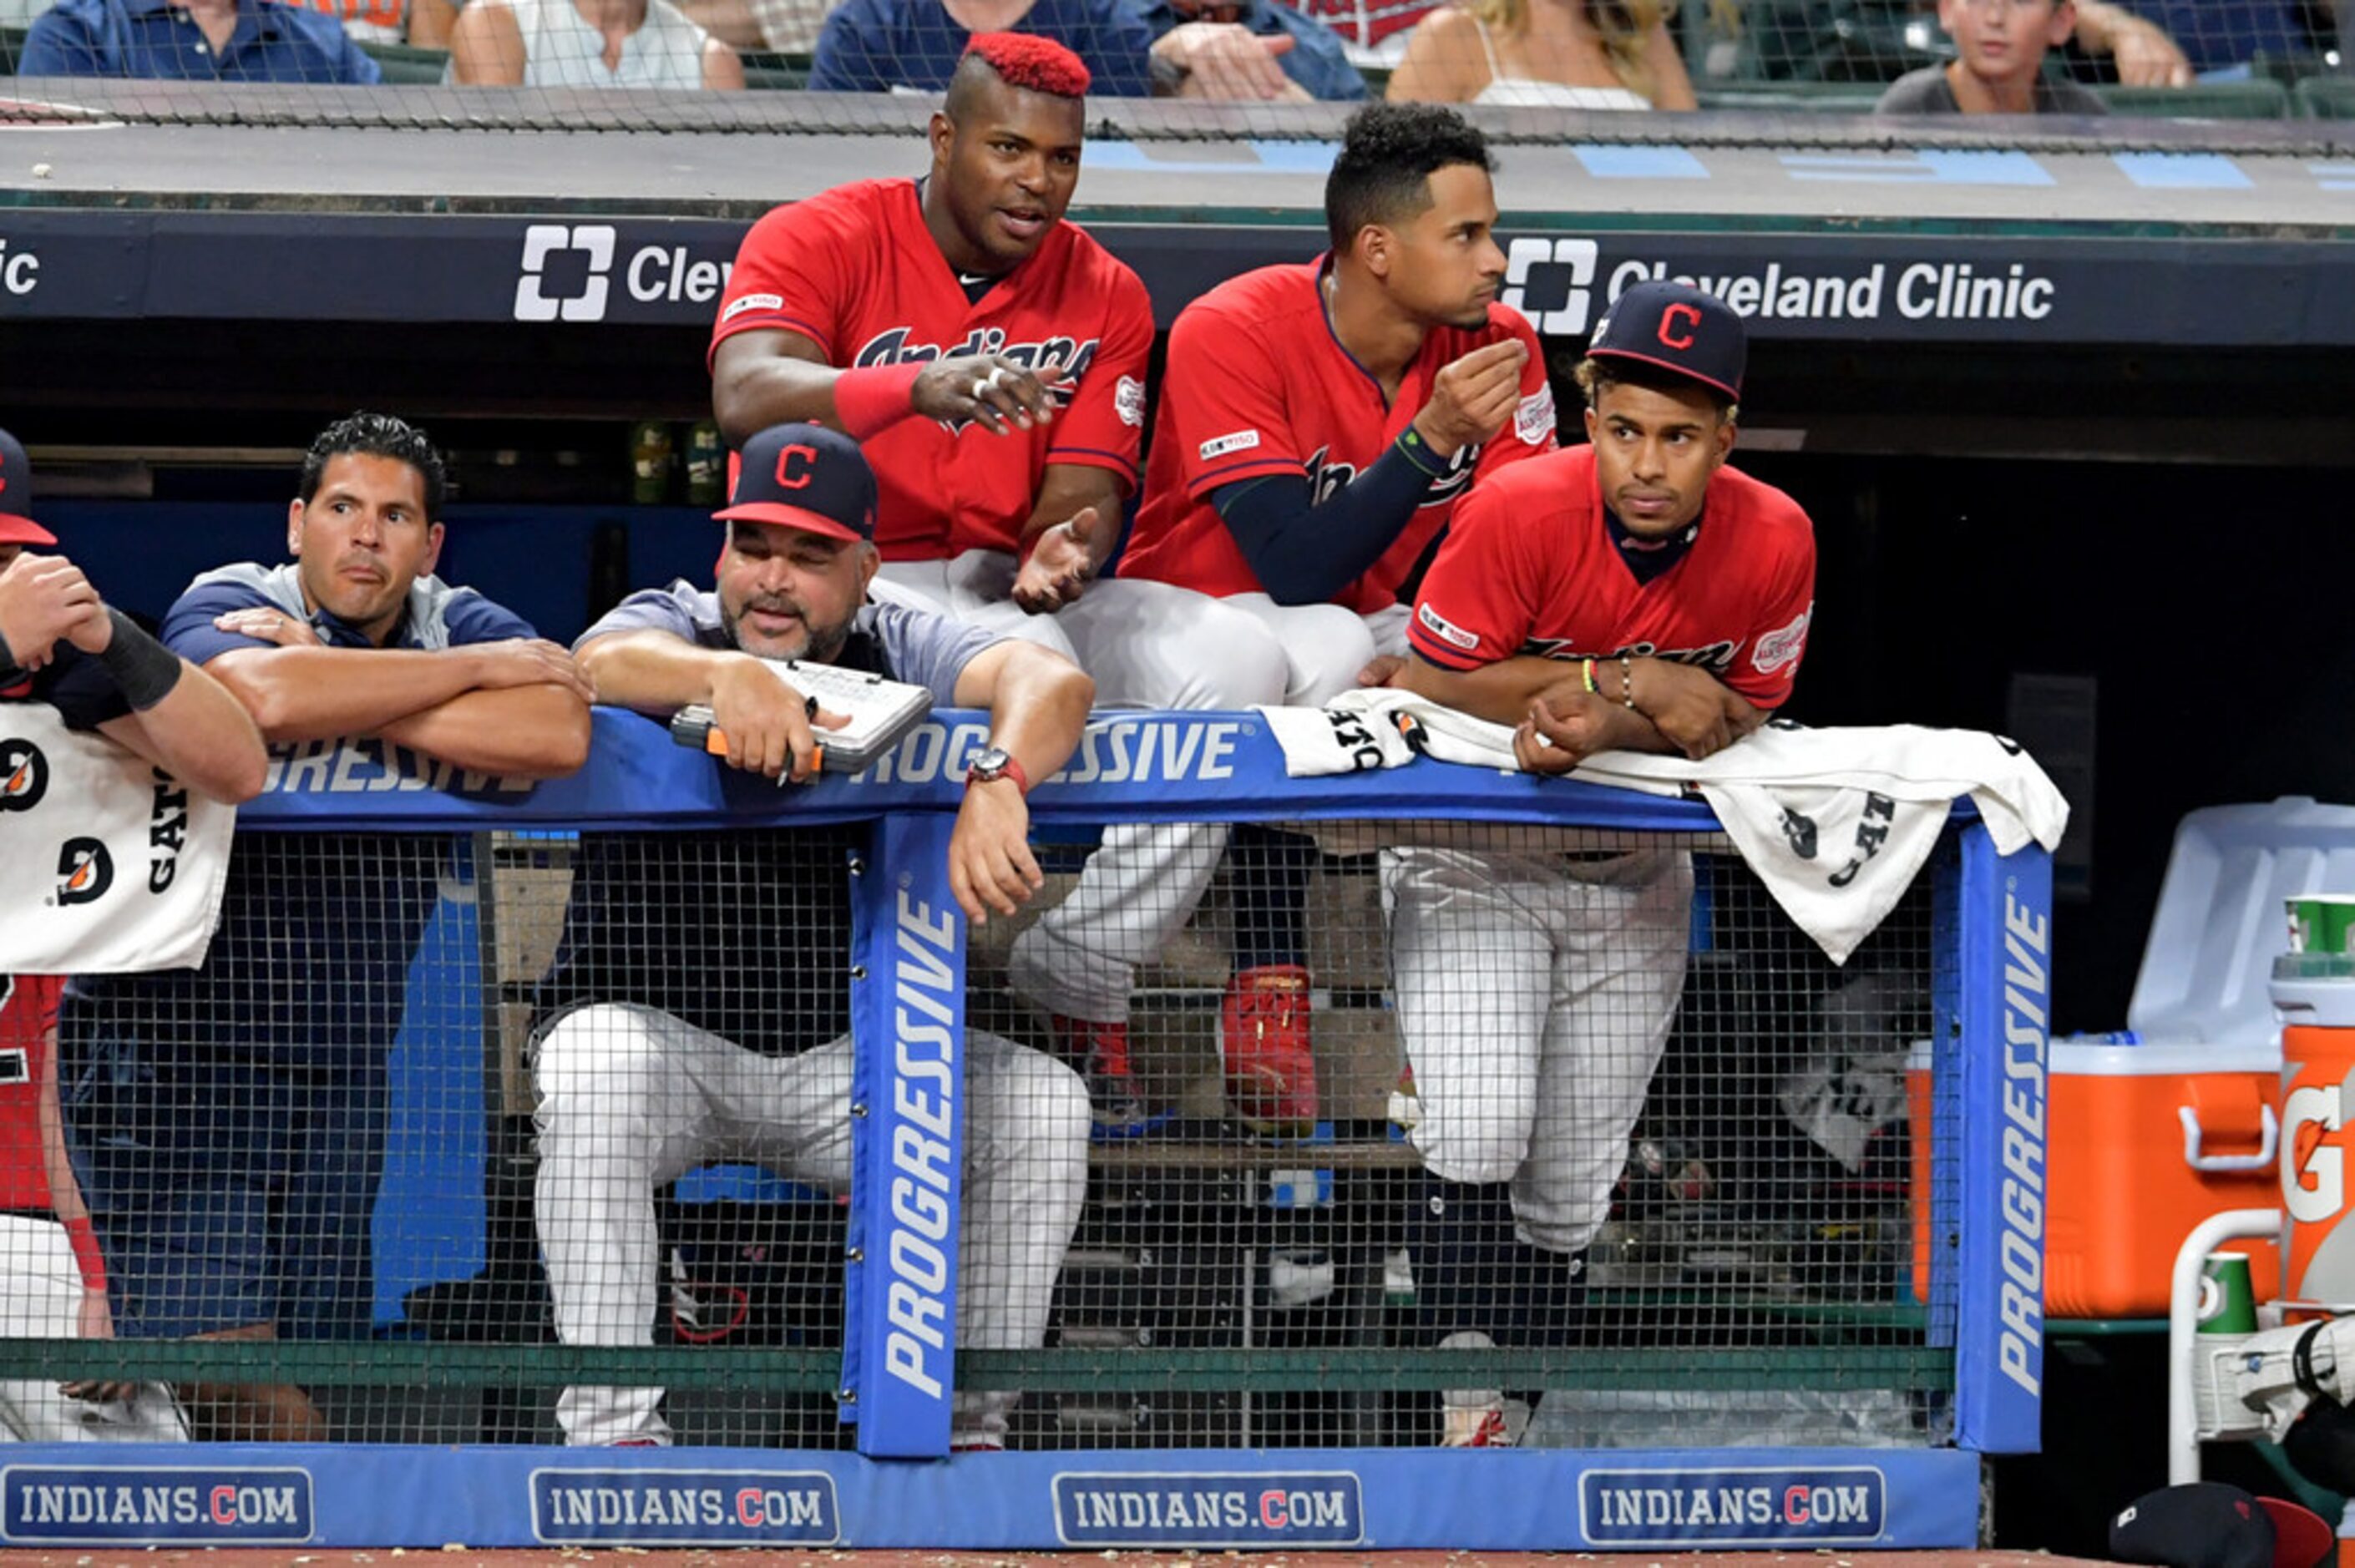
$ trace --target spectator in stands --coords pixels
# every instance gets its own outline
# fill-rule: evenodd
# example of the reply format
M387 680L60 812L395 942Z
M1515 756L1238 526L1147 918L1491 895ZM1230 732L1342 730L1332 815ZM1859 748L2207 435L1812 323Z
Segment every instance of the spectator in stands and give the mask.
M1166 95L1215 101L1359 101L1368 96L1364 79L1349 61L1340 38L1321 23L1279 0L1149 0L1144 14L1155 35L1153 63L1156 90Z
M808 86L813 90L875 92L896 90L944 91L975 36L1011 32L1050 38L1066 47L1085 64L1092 92L1138 98L1153 93L1153 31L1131 0L845 0L827 19L820 35Z
M832 8L831 0L678 0L679 10L714 37L741 51L762 51L805 56L813 52L825 20Z
M2220 6L2200 0L2179 6L2160 0L2151 7L2169 18L2166 26L2110 0L2075 0L2076 22L2073 41L2086 54L2109 57L2120 84L2136 87L2184 87L2194 80L2194 67L2170 28L2194 39L2202 37L2211 26L2199 19L2242 12L2240 5Z
M534 1209L563 1343L648 1345L660 1287L655 1189L709 1160L749 1160L840 1192L851 1184L850 913L842 863L860 834L816 826L795 831L583 835L560 947L546 988L536 1054L539 1160ZM1060 653L934 613L866 598L878 568L876 480L856 441L812 424L782 424L747 441L711 592L681 582L631 596L575 644L600 701L665 718L689 704L710 705L733 767L802 779L815 768L813 730L801 696L762 660L805 657L929 687L936 702L990 710L990 746L973 757L948 851L948 884L970 919L1013 914L1042 884L1028 843L1027 789L1060 768L1077 744L1093 695L1092 682ZM1040 1053L971 1030L963 1053L968 1076L955 1340L961 1347L1038 1347L1086 1185L1090 1105L1080 1076ZM659 1388L574 1388L559 1398L558 1420L573 1445L668 1443ZM952 1442L964 1447L1001 1447L1010 1395L956 1393ZM945 918L922 905L902 918Z
M56 537L31 518L31 475L23 449L0 431L0 702L16 737L38 737L27 726L44 721L69 733L96 733L218 800L241 801L261 791L267 758L251 720L229 694L104 603L80 570L61 554L26 554L26 546L54 546ZM0 1334L39 1338L112 1338L105 1266L63 1145L57 1110L54 1024L62 981L51 976L0 976ZM155 1384L20 1379L0 1381L0 1441L175 1441L186 1435L166 1392Z
M472 0L462 12L452 35L451 79L458 85L741 90L745 85L742 65L733 48L711 37L666 0Z
M387 1058L402 1022L406 979L427 921L438 906L447 842L431 834L240 835L233 852L218 927L199 969L76 979L59 1016L60 1078L67 1140L107 1266L118 1332L127 1337L365 1339L374 1316L370 1224L388 1135ZM397 419L357 413L324 431L310 450L287 524L291 565L235 565L200 576L167 614L164 640L229 687L272 742L372 737L389 767L398 747L454 768L515 779L574 771L587 755L589 685L570 656L500 606L431 576L442 543L443 462L421 433ZM199 1439L316 1440L326 1425L300 1388L197 1382L178 1391Z
M339 18L347 35L364 45L404 45L420 49L446 49L460 7L452 0L298 0L310 8Z
M16 69L22 77L69 76L371 86L381 81L381 69L346 35L337 18L278 0L59 0L30 26Z
M2106 113L2106 107L2093 90L2063 79L2048 79L2042 68L2046 52L2065 44L2076 21L2073 0L1939 0L1939 23L1955 41L1958 58L1944 66L1929 66L1900 77L1879 100L1875 112L1890 114L1942 113Z
M1667 28L1664 0L1464 0L1434 10L1418 23L1387 89L1389 100L1457 102L1502 107L1559 107L1594 110L1694 109L1697 102L1682 58Z

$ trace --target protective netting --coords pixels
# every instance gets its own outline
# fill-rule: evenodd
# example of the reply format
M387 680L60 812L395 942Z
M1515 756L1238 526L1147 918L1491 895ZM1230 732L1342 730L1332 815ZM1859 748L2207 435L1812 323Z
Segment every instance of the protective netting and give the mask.
M1071 46L1091 69L1097 108L1120 113L1129 134L1329 137L1329 119L1285 113L1285 107L1402 97L1508 111L1495 123L1508 138L1649 136L1641 111L1712 109L1865 114L1901 77L1917 79L1891 110L1991 109L1963 78L2042 82L2039 111L2224 119L2337 118L2348 99L2336 6L2315 0L1949 0L1944 9L1913 0L1586 0L1575 6L1527 0L1060 0L1052 7L953 15L936 0L0 0L0 69L27 79L18 97L139 118L244 122L274 118L275 88L445 86L481 92L395 96L337 112L421 126L675 128L685 122L753 130L797 120L819 130L898 132L907 118L890 95L940 92L975 25L1034 29ZM153 90L93 96L75 85L97 79L152 81ZM825 94L781 116L771 97Z
M1025 916L971 933L958 1434L1024 1447L1427 1445L1469 1436L1578 1446L1941 1442L1952 1355L1914 1291L1930 1158L1930 1079L1905 1070L1953 965L1935 951L1934 864L1844 969L1828 963L1719 839L1452 823L1359 822L1190 835L1219 864L1191 923L1134 973L1124 1026L1060 1015L1010 984L1092 863L1094 833L1043 832L1050 881ZM24 1344L0 1377L129 1373L170 1380L195 1433L410 1442L629 1442L837 1447L849 1139L850 884L867 833L845 828L623 833L242 833L223 927L206 971L83 983L65 1001L59 1054L65 1139L108 1261L118 1342ZM38 1224L0 1230L12 1278L55 1262ZM1140 931L1096 928L1057 937L1082 948L1135 951ZM271 1321L282 1342L179 1340Z

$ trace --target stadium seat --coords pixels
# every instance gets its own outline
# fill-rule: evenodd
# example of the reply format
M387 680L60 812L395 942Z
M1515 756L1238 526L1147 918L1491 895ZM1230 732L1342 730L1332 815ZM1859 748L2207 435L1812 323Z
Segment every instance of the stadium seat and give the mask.
M448 50L400 44L362 41L359 48L379 64L386 84L415 84L438 85L445 79L449 62Z
M1885 90L1884 84L1870 82L1750 81L1732 85L1696 89L1700 109L1824 114L1868 114Z
M2238 81L2198 83L2179 89L2102 85L2094 89L2115 114L2150 118L2182 119L2280 119L2290 117L2290 92L2275 80L2259 79Z
M2309 77L2297 82L2293 94L2298 115L2311 119L2332 119L2355 118L2355 77L2339 76Z

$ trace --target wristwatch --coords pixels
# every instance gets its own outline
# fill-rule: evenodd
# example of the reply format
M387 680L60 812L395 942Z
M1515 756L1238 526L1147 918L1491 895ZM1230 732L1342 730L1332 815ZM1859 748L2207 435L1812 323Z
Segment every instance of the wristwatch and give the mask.
M1011 779L1026 797L1032 786L1018 759L1003 747L992 746L974 755L969 763L965 777L968 784L994 781L1002 779Z

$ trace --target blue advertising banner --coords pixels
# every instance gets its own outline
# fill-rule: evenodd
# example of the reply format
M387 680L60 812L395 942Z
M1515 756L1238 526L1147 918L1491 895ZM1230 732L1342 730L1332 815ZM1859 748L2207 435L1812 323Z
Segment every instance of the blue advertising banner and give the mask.
M25 1446L0 1472L0 1545L102 1544L130 1539L164 1544L752 1546L1229 1551L1348 1547L1508 1551L1712 1548L1965 1548L1976 1539L1979 1461L1957 1450L1755 1449L1731 1456L1695 1450L1524 1450L1509 1456L1455 1450L1107 1450L963 1455L922 1463L743 1449L571 1451L532 1447L408 1447L350 1445L204 1450L147 1446Z
M850 1221L843 1411L857 1422L858 1451L879 1457L931 1457L949 1451L964 1124L965 919L950 894L945 867L953 816L902 814L878 823L871 860L855 876L852 994L858 1052L851 1106L855 1177Z
M1956 1443L1987 1453L2034 1452L2040 1446L2043 1334L2043 1268L2050 1007L2051 993L2051 879L2050 857L2032 852L2000 858L1983 827L1973 823L1962 834L1962 920L1958 927L1962 1171L1956 1279Z

